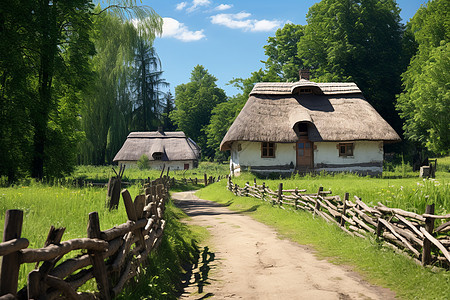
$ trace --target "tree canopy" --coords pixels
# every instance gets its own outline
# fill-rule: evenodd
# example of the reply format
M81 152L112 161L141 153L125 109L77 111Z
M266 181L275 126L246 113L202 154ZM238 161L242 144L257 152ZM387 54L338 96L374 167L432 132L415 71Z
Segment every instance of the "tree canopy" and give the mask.
M216 85L217 78L212 75L202 65L196 65L191 73L191 81L185 84L181 84L175 87L175 110L170 113L170 117L177 127L196 142L202 149L203 156L214 157L215 149L208 148L207 138L205 130L210 121L212 111L218 104L227 100L225 92Z
M450 3L445 0L434 0L421 7L417 12L408 25L418 47L418 51L412 59L407 71L402 75L404 91L397 99L397 108L400 112L401 117L405 120L404 126L405 134L408 138L436 153L445 155L450 153L450 93L449 89L450 75Z

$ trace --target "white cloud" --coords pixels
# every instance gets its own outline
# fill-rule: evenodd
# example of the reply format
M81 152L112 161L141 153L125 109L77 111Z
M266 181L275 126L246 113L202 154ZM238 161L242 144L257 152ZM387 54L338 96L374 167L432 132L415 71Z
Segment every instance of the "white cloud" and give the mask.
M188 12L191 12L199 8L200 7L204 6L208 6L212 3L211 2L210 0L193 0L192 2L192 6L188 8L187 9Z
M262 31L271 31L281 26L283 22L276 20L265 20L249 19L251 13L241 12L236 14L218 14L211 17L211 22L214 24L225 26L229 28L236 29L242 29L245 31L261 32Z
M182 10L189 4L186 2L180 2L182 3L178 3L176 6L176 10Z
M206 37L203 32L203 30L193 31L189 30L186 25L172 18L163 18L163 29L162 38L174 38L186 42L197 41L202 39Z
M220 11L222 11L230 9L234 6L233 5L225 4L222 4L218 5L215 9L215 10Z

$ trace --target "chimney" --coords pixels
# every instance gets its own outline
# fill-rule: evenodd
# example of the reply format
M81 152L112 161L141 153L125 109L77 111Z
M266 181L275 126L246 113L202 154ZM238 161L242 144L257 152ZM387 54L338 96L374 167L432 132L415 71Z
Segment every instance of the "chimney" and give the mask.
M308 69L300 69L299 74L299 80L305 79L303 80L309 80L310 78L310 70Z
M160 134L164 134L164 131L162 126L158 126L158 131Z

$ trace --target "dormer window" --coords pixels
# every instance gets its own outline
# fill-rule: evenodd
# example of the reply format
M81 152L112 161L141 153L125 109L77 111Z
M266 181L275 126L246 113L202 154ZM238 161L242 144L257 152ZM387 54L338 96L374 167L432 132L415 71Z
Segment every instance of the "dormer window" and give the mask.
M153 156L152 154L154 160L162 160L162 153L160 152L155 152L154 154L153 152Z
M300 88L299 90L299 94L312 94L313 92L311 88Z

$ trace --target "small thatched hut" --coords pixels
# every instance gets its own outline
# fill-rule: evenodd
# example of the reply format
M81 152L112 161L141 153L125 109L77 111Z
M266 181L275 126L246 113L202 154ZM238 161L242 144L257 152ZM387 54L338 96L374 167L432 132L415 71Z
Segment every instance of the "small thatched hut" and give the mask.
M136 166L137 161L145 154L150 160L150 167L156 169L169 168L173 170L197 168L201 150L193 140L189 138L182 132L164 132L160 130L155 132L132 132L128 135L127 139L122 147L112 160L120 165L124 164L128 167Z
M289 172L325 171L334 172L347 171L373 175L382 174L383 158L383 144L387 142L396 142L401 139L393 129L364 98L359 88L353 83L316 83L306 79L301 71L300 81L292 83L259 83L255 85L246 104L226 134L220 146L222 151L231 150L230 168L232 172L239 172L243 169L249 169L253 172L266 173L274 172L278 173Z

